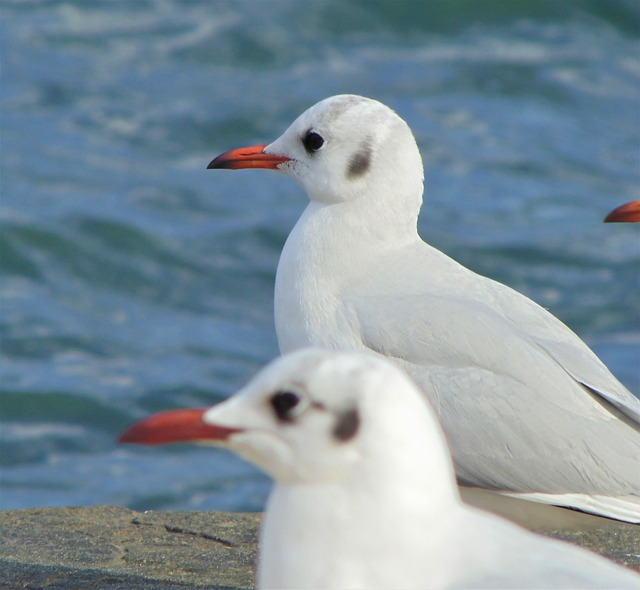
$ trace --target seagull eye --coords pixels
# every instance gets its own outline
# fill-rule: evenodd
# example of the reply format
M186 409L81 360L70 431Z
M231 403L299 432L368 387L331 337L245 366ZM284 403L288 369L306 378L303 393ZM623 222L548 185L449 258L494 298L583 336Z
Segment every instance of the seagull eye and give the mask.
M293 392L284 390L286 391L280 391L274 394L270 399L270 403L279 421L290 422L294 420L294 415L293 411L299 403L301 399L299 395Z
M325 141L323 137L316 132L309 130L305 135L302 140L304 146L307 152L312 153L317 151L324 145Z

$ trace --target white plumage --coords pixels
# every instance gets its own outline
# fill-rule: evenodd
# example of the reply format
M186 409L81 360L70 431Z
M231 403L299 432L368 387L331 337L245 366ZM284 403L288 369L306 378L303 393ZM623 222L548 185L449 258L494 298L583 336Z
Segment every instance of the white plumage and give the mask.
M328 589L549 588L640 588L640 576L583 549L531 533L507 521L461 502L444 436L429 405L409 378L389 361L368 353L346 353L309 349L287 355L265 368L238 394L208 410L182 410L160 413L132 426L121 438L122 442L154 443L187 440L209 441L226 446L268 472L276 480L265 513L260 542L258 585L262 588Z
M417 220L422 201L423 178L422 161L411 130L397 114L377 101L353 95L340 95L323 100L302 114L274 143L229 151L210 162L209 168L267 168L280 170L298 182L311 200L286 242L278 267L275 290L275 322L281 353L312 345L336 349L375 351L402 366L426 393L438 415L450 445L459 482L538 501L571 507L632 522L640 522L640 403L569 328L533 301L504 285L474 273L424 242L417 233Z

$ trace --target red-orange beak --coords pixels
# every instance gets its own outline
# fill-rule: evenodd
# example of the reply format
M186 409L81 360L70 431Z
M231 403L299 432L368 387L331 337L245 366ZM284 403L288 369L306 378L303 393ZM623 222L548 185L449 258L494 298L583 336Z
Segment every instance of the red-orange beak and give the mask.
M640 200L635 200L618 207L609 213L604 220L604 222L640 222Z
M264 150L267 144L251 146L234 149L221 154L215 158L208 164L207 169L244 169L248 168L277 169L279 165L290 160L288 157L265 153Z
M224 441L231 435L241 431L241 429L206 424L203 420L203 416L207 409L182 409L162 412L153 415L135 423L124 432L118 439L120 443L128 443L152 445L191 441Z

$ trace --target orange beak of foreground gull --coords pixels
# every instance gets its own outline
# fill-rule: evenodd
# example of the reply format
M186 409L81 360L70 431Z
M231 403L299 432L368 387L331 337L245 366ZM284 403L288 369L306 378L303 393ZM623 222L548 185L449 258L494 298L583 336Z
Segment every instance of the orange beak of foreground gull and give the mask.
M640 222L640 200L635 200L618 207L609 213L604 220L604 222Z
M119 438L119 443L128 443L152 445L191 441L225 441L230 435L242 431L240 429L208 424L204 422L203 417L207 409L180 409L161 412L148 417L135 423L124 432Z
M216 157L208 164L207 169L244 169L251 168L272 169L276 170L279 165L290 160L289 157L265 153L264 150L267 144L251 146L234 149L223 153Z

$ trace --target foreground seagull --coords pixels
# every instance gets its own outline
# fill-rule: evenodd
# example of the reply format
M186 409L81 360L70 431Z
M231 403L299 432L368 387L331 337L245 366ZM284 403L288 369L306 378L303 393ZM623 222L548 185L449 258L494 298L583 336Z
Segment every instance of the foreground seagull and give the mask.
M640 200L634 200L618 207L612 211L605 217L604 221L609 223L612 222L640 222Z
M385 360L366 353L344 353L307 349L274 361L239 393L210 409L167 411L137 422L121 436L121 442L152 444L186 441L209 441L229 448L268 472L275 480L262 526L257 586L264 588L404 588L640 588L640 576L588 551L528 532L502 519L463 504L459 498L450 457L437 420L415 385L397 368Z
M409 127L395 112L377 101L354 95L339 95L322 101L305 112L274 143L232 150L213 159L208 168L262 168L282 171L300 184L311 200L286 242L278 266L275 289L275 322L281 353L312 345L338 349L370 350L391 359L406 370L429 397L447 436L460 484L494 490L530 500L570 507L631 522L640 522L640 400L634 397L571 330L535 302L506 286L475 274L421 240L416 227L422 201L423 175L421 156Z

